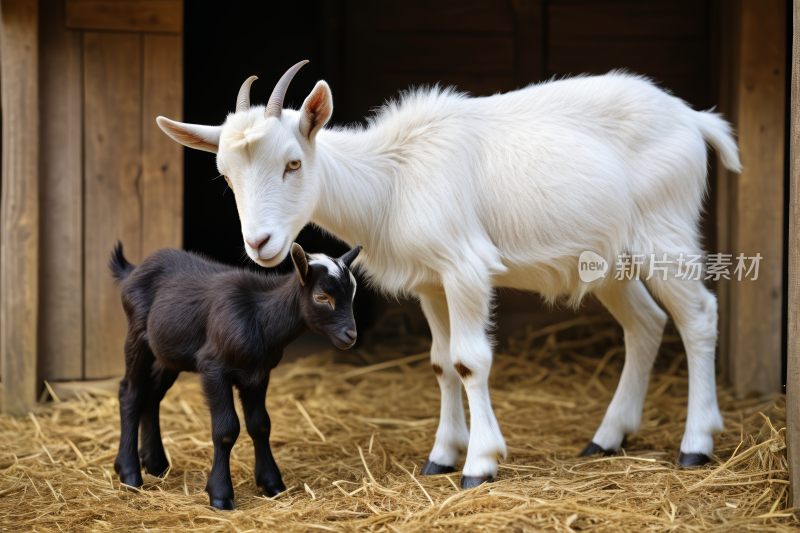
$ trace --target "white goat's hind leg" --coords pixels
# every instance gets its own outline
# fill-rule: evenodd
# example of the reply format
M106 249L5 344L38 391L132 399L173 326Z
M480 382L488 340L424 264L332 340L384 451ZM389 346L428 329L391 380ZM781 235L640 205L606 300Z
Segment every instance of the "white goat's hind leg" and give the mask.
M451 353L455 369L461 377L467 393L470 410L470 430L469 445L460 483L462 488L470 488L485 482L493 482L498 470L498 459L506 457L506 446L491 406L488 383L492 360L492 348L486 330L489 318L491 286L487 283L477 283L474 276L445 276L444 282L449 310L451 329ZM465 283L465 279L472 283Z
M640 426L643 407L651 370L662 338L667 316L654 301L642 282L637 280L628 282L613 281L595 294L599 299L623 327L625 346L625 362L617 389L600 426L590 443L580 455L585 456L600 453L611 455L618 452L625 436L637 433Z
M689 376L689 393L686 426L682 441L678 464L685 467L698 466L708 463L714 447L714 436L723 431L723 421L717 402L715 370L715 348L717 337L717 302L715 297L700 281L682 280L671 277L666 280L650 280L647 284L672 317L681 336L686 350Z
M420 294L420 302L431 329L433 341L431 348L431 363L437 376L441 391L441 404L440 419L434 446L427 461L421 471L421 475L433 475L454 472L461 453L467 449L469 438L469 431L466 423L462 399L461 380L454 367L450 355L450 326L447 303L444 293Z

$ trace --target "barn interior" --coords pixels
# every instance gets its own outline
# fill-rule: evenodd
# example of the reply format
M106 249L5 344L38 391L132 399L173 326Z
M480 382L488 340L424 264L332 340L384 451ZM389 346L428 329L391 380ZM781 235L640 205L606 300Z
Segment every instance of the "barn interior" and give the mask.
M734 60L731 49L733 9L730 3L711 0L635 2L612 0L362 2L339 0L251 5L245 18L237 12L186 5L184 13L184 118L188 123L221 124L242 81L254 73L260 77L251 90L254 101L263 101L286 68L302 58L311 60L293 79L284 105L298 108L319 78L327 80L335 97L332 125L364 124L374 110L413 86L451 86L475 96L487 96L555 78L581 74L602 74L617 68L644 75L698 109L717 108L734 121L736 112L731 79ZM212 153L185 150L184 246L231 264L246 264L234 198L218 175ZM759 234L750 236L752 223L733 215L731 176L718 176L716 156L710 151L709 193L702 221L703 244L710 253L737 249L737 222L745 230L739 240L762 243L766 237L779 258L770 285L781 286L783 276L782 235L784 203L782 194L773 194L771 219L759 218ZM753 348L736 348L753 333L735 329L741 333L720 332L721 371L732 381L738 371L742 394L778 388L785 376L785 352L776 329L768 343L774 355L770 377L743 367ZM547 307L537 295L497 290L496 335L500 341L522 326L540 327L575 317L573 310ZM416 302L390 300L368 288L357 294L356 321L363 332L386 320L414 335L426 335L427 325ZM309 225L297 239L307 249L336 255L346 250L340 242ZM286 352L289 360L326 346L324 339L307 336ZM780 328L783 302L772 302L768 313L754 312ZM782 123L774 124L775 160L784 158ZM725 308L731 289L723 282L711 284ZM589 297L579 314L603 314L603 307ZM207 47L209 34L219 43L229 43L248 53L230 54L230 46ZM783 121L783 104L779 101L772 112L773 120ZM782 74L785 53L774 54ZM776 181L785 178L783 169L772 168ZM749 316L732 316L740 324L751 323ZM772 89L783 98L783 84ZM764 339L751 342L763 349ZM294 22L289 24L269 23L276 20Z
M786 365L789 196L789 109L792 66L792 2L781 0L313 0L298 2L249 2L245 7L176 0L4 0L0 5L0 95L2 99L2 188L0 216L0 521L12 529L46 531L272 530L395 531L473 530L488 531L796 530L797 522L787 447ZM181 148L154 125L158 115L197 124L220 124L231 111L241 83L253 74L252 101L263 103L286 68L303 59L311 60L293 79L284 106L298 108L319 78L331 84L334 102L332 125L362 124L374 110L411 87L439 84L482 97L561 77L623 69L646 76L696 109L717 109L734 125L745 170L739 176L723 170L710 150L708 195L700 226L708 252L764 256L757 281L718 280L707 284L720 300L716 382L727 429L717 440L714 463L700 470L680 470L674 467L687 410L688 368L678 332L669 324L648 391L641 430L618 457L577 459L612 398L625 359L622 330L599 303L588 297L578 311L546 306L537 295L497 290L494 333L497 343L491 386L493 405L511 453L495 485L460 492L457 476L418 476L434 440L440 395L429 362L430 332L417 302L383 297L360 280L355 307L360 344L345 352L310 334L290 346L270 385L271 441L289 491L273 500L259 496L252 478L253 447L243 430L234 449L233 474L239 512L224 515L210 509L203 489L213 456L208 413L196 377L182 376L162 404L162 430L171 468L164 480L148 476L144 492L127 492L112 471L120 429L116 392L124 367L125 317L106 263L113 244L121 239L133 263L162 246L183 247L228 264L256 268L245 256L234 197L218 174L214 154ZM347 246L309 226L296 239L308 251L339 255Z

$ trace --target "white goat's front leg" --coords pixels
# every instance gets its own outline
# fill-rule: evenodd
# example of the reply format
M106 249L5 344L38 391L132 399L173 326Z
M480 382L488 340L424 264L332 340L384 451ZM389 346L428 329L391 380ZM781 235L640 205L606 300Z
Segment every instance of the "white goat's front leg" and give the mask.
M470 409L470 434L468 451L461 479L461 488L470 488L485 482L493 482L498 470L498 460L506 457L506 446L491 406L488 383L492 360L492 348L486 330L489 324L491 289L488 272L484 280L473 271L443 276L449 311L451 330L450 350L454 368L460 376L466 390Z
M447 302L444 292L420 294L420 302L432 332L431 363L438 380L441 391L441 402L440 419L434 446L427 461L421 471L421 475L433 475L454 472L461 453L467 449L469 438L469 431L466 423L462 399L461 380L455 369L450 354L450 325Z
M642 281L637 280L628 282L612 282L595 295L624 328L625 362L617 389L602 422L593 439L580 455L585 456L601 453L609 456L619 451L624 438L638 432L651 371L661 342L667 317L647 291Z

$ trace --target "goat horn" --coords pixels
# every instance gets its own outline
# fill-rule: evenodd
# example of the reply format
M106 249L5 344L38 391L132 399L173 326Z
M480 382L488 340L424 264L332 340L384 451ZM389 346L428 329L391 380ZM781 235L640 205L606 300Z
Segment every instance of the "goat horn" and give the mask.
M275 87L266 106L264 117L266 118L275 117L280 119L285 93L296 72L304 65L309 62L307 59L296 64L287 71L281 78Z
M251 76L243 83L240 89L237 97L236 112L243 111L247 111L250 106L250 87L253 82L258 79L257 76Z

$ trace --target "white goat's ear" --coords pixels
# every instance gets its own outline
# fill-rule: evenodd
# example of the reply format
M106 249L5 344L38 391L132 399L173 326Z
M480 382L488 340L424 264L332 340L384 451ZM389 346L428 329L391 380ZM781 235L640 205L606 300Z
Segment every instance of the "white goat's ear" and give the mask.
M300 279L302 285L305 285L308 274L308 261L305 253L301 246L295 242L292 244L291 251L291 256L297 273Z
M303 104L300 122L300 132L310 141L312 142L318 131L322 129L329 120L332 114L333 109L332 96L330 89L327 83L323 80L317 82L314 88Z
M171 138L181 144L188 147L217 154L222 127L220 126L212 126L196 125L176 122L159 115L157 122L160 128Z

